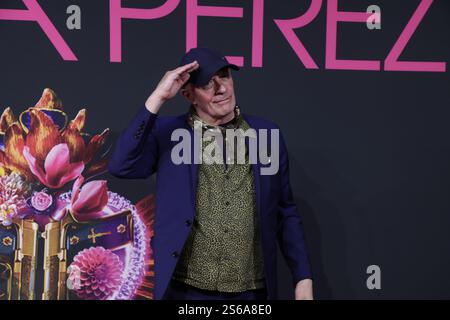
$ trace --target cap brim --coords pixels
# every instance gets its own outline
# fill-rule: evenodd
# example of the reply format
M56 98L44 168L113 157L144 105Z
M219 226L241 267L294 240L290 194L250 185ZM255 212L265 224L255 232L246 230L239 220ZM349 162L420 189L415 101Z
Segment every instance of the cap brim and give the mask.
M227 61L221 61L216 64L211 66L210 66L206 69L200 69L202 68L201 64L198 72L198 76L193 79L192 83L197 86L203 86L207 84L216 73L220 70L225 67L228 67L232 69L237 71L240 69L237 65L231 64Z

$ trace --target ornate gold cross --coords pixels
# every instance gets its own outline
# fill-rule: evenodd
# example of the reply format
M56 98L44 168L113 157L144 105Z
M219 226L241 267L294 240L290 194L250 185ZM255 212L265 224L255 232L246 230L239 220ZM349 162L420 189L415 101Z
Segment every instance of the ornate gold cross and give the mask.
M91 232L88 236L88 239L91 239L93 244L97 243L96 242L96 238L111 234L111 232L97 233L96 234L94 228L91 228Z

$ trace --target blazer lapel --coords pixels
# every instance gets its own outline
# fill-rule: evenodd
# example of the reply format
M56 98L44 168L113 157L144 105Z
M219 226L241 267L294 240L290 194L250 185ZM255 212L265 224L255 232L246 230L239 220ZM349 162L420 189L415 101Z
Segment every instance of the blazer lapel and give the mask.
M186 114L185 123L185 127L189 130L191 138L191 163L185 166L189 168L190 181L191 185L191 190L192 202L194 206L194 211L195 213L197 187L198 183L198 165L195 160L195 154L196 150L198 153L198 147L202 148L199 146L195 143L196 136L195 138L194 129L187 123L187 118L189 114Z
M191 186L191 190L192 198L194 206L195 206L196 202L196 197L198 181L198 164L196 164L193 160L192 162L189 166L190 170ZM192 144L191 146L194 153L194 147L193 138L192 140Z
M260 163L258 160L258 155L255 164L251 164L254 181L257 210L259 214L261 219L262 219L261 204L261 189L262 187L260 175ZM259 150L259 146L258 144L259 138L258 134L258 129L252 121L244 114L242 115L248 124L250 128L254 129L256 132L257 139L256 140L257 146L257 150ZM250 150L249 147L249 139L254 139L249 137L245 139L246 150Z
M256 164L252 164L252 169L254 180L255 189L256 199L257 211L259 212L260 216L260 218L262 218L261 207L261 182L259 173L260 171L260 165L258 161ZM248 144L247 147L248 149Z

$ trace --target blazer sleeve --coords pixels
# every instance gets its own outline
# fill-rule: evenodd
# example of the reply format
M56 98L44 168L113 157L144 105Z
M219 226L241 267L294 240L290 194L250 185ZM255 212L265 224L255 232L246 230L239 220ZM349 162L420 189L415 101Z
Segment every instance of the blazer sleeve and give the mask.
M131 123L121 134L119 137L109 162L108 169L111 174L117 177L130 179L147 178L156 171L156 167L158 160L158 147L157 140L155 136L155 124L158 114L154 114L147 110L144 105L140 110Z
M280 132L280 175L281 187L280 198L278 206L278 214L277 237L281 251L292 273L294 287L300 280L307 279L312 279L312 275L308 252L303 229L302 219L299 213L295 202L294 201L290 184L289 173L289 162L287 149L283 138Z

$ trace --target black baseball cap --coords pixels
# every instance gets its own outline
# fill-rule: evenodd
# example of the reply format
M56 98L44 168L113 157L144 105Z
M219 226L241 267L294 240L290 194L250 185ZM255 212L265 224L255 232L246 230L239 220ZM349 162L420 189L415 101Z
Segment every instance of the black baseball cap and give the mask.
M199 62L199 68L190 73L190 77L187 83L192 83L197 86L204 86L209 82L216 72L225 67L229 67L235 70L239 70L239 67L233 64L229 63L225 56L215 49L203 47L195 48L188 51L183 57L180 63L180 66L188 64L195 61Z

